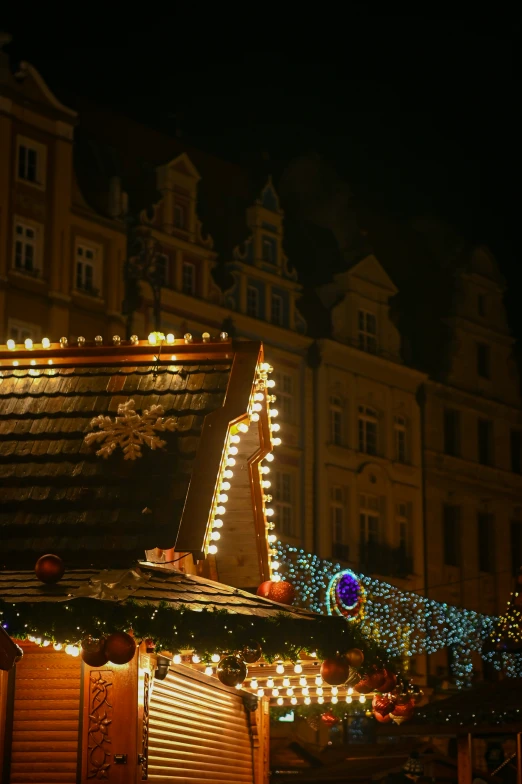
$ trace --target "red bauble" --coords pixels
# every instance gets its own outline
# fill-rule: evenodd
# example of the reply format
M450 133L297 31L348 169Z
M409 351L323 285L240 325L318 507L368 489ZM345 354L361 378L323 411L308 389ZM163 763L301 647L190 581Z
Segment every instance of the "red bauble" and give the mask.
M353 687L356 692L364 695L368 694L373 690L373 686L370 679L367 675L357 683Z
M380 714L379 712L374 710L373 715L376 720L381 723L389 723L393 720L392 719L390 714L384 715Z
M395 688L397 683L397 679L395 674L386 670L383 671L386 673L386 680L381 686L379 690L383 693L389 693Z
M373 699L372 704L373 711L379 713L382 717L386 716L394 710L396 704L394 700L389 698L388 696L379 696L375 695Z
M87 637L82 640L81 647L81 655L84 662L92 667L101 667L108 663L108 657L104 652L105 639L95 639L91 637Z
M37 561L35 567L35 572L38 579L45 584L56 584L63 576L65 571L65 567L62 560L59 556L52 554L47 554L40 557Z
M236 687L243 683L248 673L247 665L242 660L235 656L225 656L219 663L217 669L217 676L222 684L232 687Z
M349 674L349 664L346 656L336 656L331 658L327 659L322 662L320 672L321 676L326 683L332 686L338 686L343 684L347 681Z
M329 711L327 711L321 715L321 719L326 725L329 728L335 725L339 722L339 719L335 716Z
M243 648L239 654L241 659L250 664L257 662L261 658L262 652L261 645L257 642L252 640L247 643Z
M393 710L390 714L393 717L399 717L404 720L408 719L412 717L414 712L414 706L413 701L409 700L406 702L401 704L397 703Z
M271 582L272 586L269 593L268 598L276 602L288 605L292 604L295 598L296 592L292 584L286 581Z
M269 580L260 584L257 590L257 595L265 598L269 598L269 594L273 583Z
M362 651L358 648L354 648L347 651L346 656L351 667L356 668L361 667L364 661L364 655Z
M124 632L115 632L106 639L104 647L104 652L110 662L114 664L122 665L131 661L134 656L136 648L136 644L134 638L130 635Z

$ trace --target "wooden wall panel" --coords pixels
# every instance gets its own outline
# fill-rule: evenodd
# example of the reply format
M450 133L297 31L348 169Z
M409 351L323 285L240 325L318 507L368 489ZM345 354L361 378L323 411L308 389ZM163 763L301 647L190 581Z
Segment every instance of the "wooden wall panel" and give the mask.
M29 644L24 646L24 656L16 667L10 784L34 784L38 782L51 782L55 784L76 784L79 741L81 666L80 660L63 653Z

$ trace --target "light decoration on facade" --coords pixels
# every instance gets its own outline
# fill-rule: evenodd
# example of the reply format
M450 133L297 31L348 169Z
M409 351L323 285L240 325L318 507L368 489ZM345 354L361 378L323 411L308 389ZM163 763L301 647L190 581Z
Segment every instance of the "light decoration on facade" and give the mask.
M447 647L451 653L451 670L457 687L471 685L473 674L473 655L479 654L485 661L490 661L497 670L503 670L511 677L522 677L522 657L508 652L500 653L488 650L485 646L498 622L498 618L433 600L412 592L404 591L386 582L352 572L360 584L365 594L364 615L361 628L370 637L379 640L391 658L434 653ZM295 587L302 607L326 615L332 606L331 588L338 584L340 577L348 572L338 563L322 559L293 546L278 542L275 546L282 579L288 579Z

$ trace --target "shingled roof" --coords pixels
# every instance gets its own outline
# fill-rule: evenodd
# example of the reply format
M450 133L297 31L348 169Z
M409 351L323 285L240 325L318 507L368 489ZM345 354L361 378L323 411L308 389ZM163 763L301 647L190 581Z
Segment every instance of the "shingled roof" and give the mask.
M57 352L26 352L13 362L13 353L4 353L0 359L0 567L32 567L39 556L49 551L60 555L68 566L126 567L145 556L145 549L174 547L207 415L223 408L237 351L228 340L225 344L175 346L176 355L155 361L155 351L151 346L62 349ZM92 418L100 414L114 418L119 405L133 399L138 412L160 404L174 420L175 432L161 434L167 445L156 452L144 447L141 459L125 460L120 449L104 461L84 439L93 429ZM254 369L260 345L242 344L244 350L250 345ZM246 413L248 394L243 394L242 410L234 414ZM218 464L209 470L215 483ZM47 365L49 356L54 357L52 366ZM252 385L254 371L249 376Z

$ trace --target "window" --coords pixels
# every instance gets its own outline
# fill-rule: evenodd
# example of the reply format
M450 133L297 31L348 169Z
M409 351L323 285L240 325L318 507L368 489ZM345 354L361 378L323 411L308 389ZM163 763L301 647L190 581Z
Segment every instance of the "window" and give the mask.
M349 547L346 541L347 537L346 522L345 493L342 486L332 486L330 492L330 516L332 536L332 557L347 561L349 557Z
M40 341L41 331L39 326L29 323L12 319L8 319L7 332L8 338L13 340L17 343L23 344L25 340L29 338L33 340L35 343Z
M394 434L395 456L395 460L400 463L406 463L406 421L404 417L400 416L394 416Z
M487 344L477 343L477 371L480 378L490 379L490 348Z
M17 137L17 165L16 174L19 181L40 187L44 187L46 155L46 146L25 137Z
M99 295L99 287L100 271L99 267L100 261L100 250L94 246L79 241L76 246L76 272L75 285L77 290L95 296Z
M278 529L283 535L290 536L295 536L293 495L293 477L291 473L281 471L277 471L275 475L275 483L274 500L277 513L277 523Z
M271 319L272 323L278 325L282 325L283 321L283 300L281 296L277 294L272 294L271 301Z
M379 542L379 530L380 504L378 496L366 495L360 495L360 537L361 545L376 544Z
M479 294L477 298L477 306L478 314L481 318L486 316L486 296L483 294Z
M176 204L174 207L174 227L178 229L185 229L186 225L186 218L185 209L183 205Z
M167 286L169 282L169 257L165 254L158 254L155 258L156 273L160 286Z
M458 567L460 564L460 507L453 505L445 504L443 508L443 539L444 561L446 565Z
M341 397L334 396L330 398L330 438L332 443L336 445L342 445L344 440L343 435L343 409Z
M256 318L259 316L259 293L257 288L253 286L247 286L247 315Z
M519 520L512 520L510 527L510 539L512 564L512 572L513 576L517 576L522 565L522 522Z
M459 411L452 409L446 409L444 412L444 450L445 454L453 456L458 456L460 452L460 415Z
M510 437L511 468L511 471L518 474L522 473L522 435L520 431L516 430L511 430Z
M293 408L293 377L288 374L280 372L275 372L273 376L276 383L275 389L276 395L276 401L275 405L278 411L279 418L286 423L292 423L294 413Z
M375 315L366 311L360 310L359 309L358 316L359 348L365 351L373 354L377 353L377 321Z
M358 413L358 445L359 451L372 455L377 455L377 429L378 423L377 412L370 408L363 406L359 406Z
M277 260L276 244L276 240L272 238L264 236L262 240L262 260L268 263L275 264Z
M494 572L494 534L495 524L493 515L486 513L478 513L477 518L478 551L479 563L479 570L482 572Z
M411 532L409 508L407 503L398 503L396 506L396 522L399 546L400 550L404 555L409 554L411 547Z
M182 289L183 293L194 296L196 292L196 270L195 266L192 262L184 261L182 269Z
M492 432L492 422L487 420L478 420L477 427L478 451L478 460L482 465L486 465L488 466L493 464L492 445L493 445Z
M37 275L39 271L38 266L38 259L37 230L33 225L17 220L14 229L15 234L14 241L14 267L17 271L33 275Z

